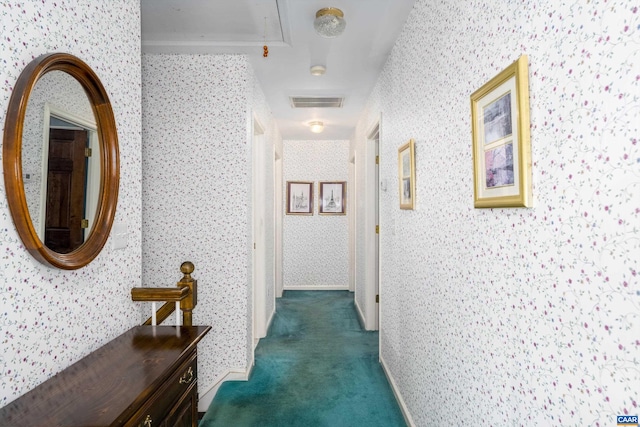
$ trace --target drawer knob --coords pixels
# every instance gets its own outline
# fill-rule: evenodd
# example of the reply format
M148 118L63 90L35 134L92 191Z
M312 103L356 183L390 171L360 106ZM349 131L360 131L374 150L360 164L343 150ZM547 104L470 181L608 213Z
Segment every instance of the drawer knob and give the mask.
M193 371L191 366L190 366L187 372L179 379L179 383L182 384L186 384L190 383L193 379L194 376Z
M145 419L139 426L142 427L152 427L152 420L150 416L151 415L147 415Z

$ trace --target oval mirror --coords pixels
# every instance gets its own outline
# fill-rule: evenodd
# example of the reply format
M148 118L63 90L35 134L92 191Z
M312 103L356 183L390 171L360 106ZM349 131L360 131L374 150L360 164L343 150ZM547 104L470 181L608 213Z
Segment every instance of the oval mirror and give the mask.
M112 108L105 90L96 74L83 61L69 54L55 53L41 56L30 63L18 78L9 103L4 132L3 157L5 186L9 207L18 232L27 250L42 263L62 269L75 269L85 266L98 255L109 237L117 203L119 179L119 154L116 128Z

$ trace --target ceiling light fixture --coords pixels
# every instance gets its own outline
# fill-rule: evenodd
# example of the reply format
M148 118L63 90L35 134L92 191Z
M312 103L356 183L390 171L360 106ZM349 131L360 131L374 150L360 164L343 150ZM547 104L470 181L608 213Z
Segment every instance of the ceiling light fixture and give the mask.
M311 74L315 76L317 76L324 75L326 71L326 67L322 65L313 65L315 66L311 66L310 71Z
M314 27L317 33L323 37L328 38L333 38L339 36L344 30L346 26L346 23L343 12L339 9L331 7L324 8L317 11L314 23Z
M313 121L309 123L310 129L312 132L316 133L320 133L323 131L324 127L324 126L323 122L319 121Z

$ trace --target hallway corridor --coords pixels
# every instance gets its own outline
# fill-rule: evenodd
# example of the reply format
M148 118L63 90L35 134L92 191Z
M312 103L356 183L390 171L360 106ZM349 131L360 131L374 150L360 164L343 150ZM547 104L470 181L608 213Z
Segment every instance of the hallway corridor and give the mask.
M201 422L200 427L289 427L376 427L406 426L404 420L378 359L378 332L362 331L357 319L352 294L347 291L285 291L284 296L277 301L277 311L267 337L261 340L256 349L254 370L249 381L226 382L221 387Z

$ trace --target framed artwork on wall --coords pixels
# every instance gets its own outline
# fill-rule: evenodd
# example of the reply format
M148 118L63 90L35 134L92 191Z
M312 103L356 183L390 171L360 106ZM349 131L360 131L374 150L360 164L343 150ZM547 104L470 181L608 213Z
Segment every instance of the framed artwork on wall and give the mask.
M398 149L399 189L400 209L414 210L415 201L415 155L414 140L412 139Z
M508 207L529 207L532 203L529 101L528 80L528 57L524 55L517 60L471 95L472 133L473 166L474 172L474 207L479 208Z
M320 215L346 215L346 184L345 180L340 182L319 182L319 197L318 210Z
M313 215L313 182L287 181L287 206L286 215Z

